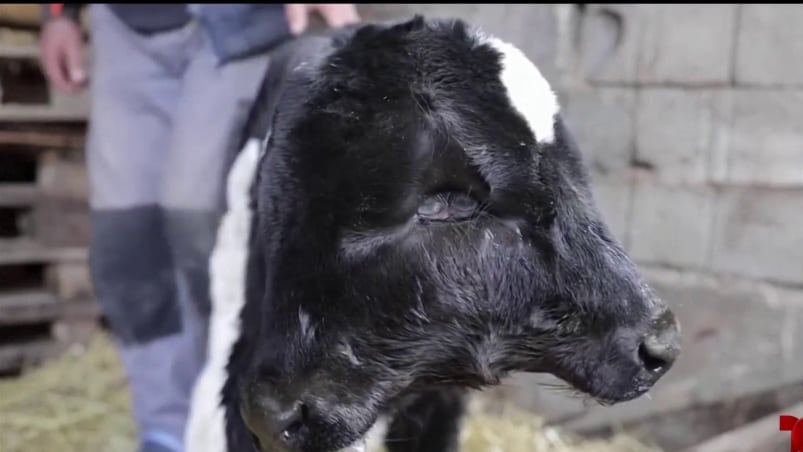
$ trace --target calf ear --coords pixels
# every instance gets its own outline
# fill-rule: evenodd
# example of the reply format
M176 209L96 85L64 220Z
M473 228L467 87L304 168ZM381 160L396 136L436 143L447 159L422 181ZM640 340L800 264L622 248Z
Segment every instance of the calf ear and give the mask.
M558 113L555 117L555 139L553 143L549 145L552 152L556 154L556 158L569 162L568 167L572 175L575 182L580 184L574 186L582 190L585 194L593 199L590 187L591 179L586 156L576 140L570 128L562 114Z
M579 145L576 140L570 126L561 113L557 113L555 116L554 126L555 132L555 142L556 146L563 148L567 151L579 155L583 155Z

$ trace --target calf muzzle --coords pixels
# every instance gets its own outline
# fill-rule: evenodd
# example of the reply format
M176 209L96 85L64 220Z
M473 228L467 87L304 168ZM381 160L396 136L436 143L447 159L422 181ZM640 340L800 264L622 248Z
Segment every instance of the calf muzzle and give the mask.
M248 391L250 396L242 405L242 416L248 428L258 440L263 450L275 450L279 447L283 450L296 450L297 445L310 417L310 411L307 405L298 400L282 400L272 395L260 385L255 385L254 389Z

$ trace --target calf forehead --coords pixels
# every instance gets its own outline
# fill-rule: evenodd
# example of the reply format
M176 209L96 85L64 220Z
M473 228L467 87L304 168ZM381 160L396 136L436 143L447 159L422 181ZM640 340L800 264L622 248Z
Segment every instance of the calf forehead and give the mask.
M350 141L356 159L365 159L367 153L393 159L396 166L401 160L424 156L433 140L420 140L422 129L448 135L462 146L467 154L488 178L509 179L512 174L536 163L539 148L554 142L558 104L552 89L535 66L513 45L470 28L458 21L425 21L417 19L404 24L388 27L363 27L329 57L321 72L322 88L318 104L328 115L326 123L341 134L351 134ZM334 115L339 121L330 121Z

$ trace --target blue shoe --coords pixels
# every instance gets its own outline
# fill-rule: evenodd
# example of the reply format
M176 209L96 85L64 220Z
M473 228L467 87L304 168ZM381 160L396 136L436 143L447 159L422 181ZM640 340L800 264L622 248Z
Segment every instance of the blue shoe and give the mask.
M182 446L179 440L172 435L162 432L149 432L143 436L142 442L137 452L183 452Z

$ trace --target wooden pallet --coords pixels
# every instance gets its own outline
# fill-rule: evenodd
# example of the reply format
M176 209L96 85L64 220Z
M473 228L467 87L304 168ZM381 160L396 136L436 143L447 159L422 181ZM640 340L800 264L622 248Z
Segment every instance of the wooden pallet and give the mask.
M87 343L91 336L99 327L100 310L96 303L90 298L79 300L64 300L45 288L25 288L14 291L5 290L0 293L0 375L22 372L28 366L36 365L46 359L56 356L73 345Z
M93 299L88 270L86 249L78 247L60 248L44 246L31 239L16 238L0 241L0 374L15 373L60 353L73 344L86 342L97 326L101 314Z
M63 99L51 92L29 63L37 55L34 48L0 46L0 86L15 86L14 97L5 92L0 107L0 374L15 373L61 353L75 343L85 343L99 325L100 312L93 298L88 266L89 215L87 178L83 155L85 127L85 116L80 98Z
M73 95L62 94L50 86L42 73L39 61L39 49L33 45L8 45L0 44L0 122L81 122L87 119L89 111L89 100L88 91Z
M13 239L0 242L0 374L18 373L28 366L35 365L46 359L56 356L74 344L85 344L99 325L101 313L93 298L88 269L86 248L48 247L27 239Z
M25 237L36 237L40 245L59 247L85 246L89 239L88 177L82 151L67 150L70 144L80 144L78 139L69 134L44 133L35 140L36 132L23 130L9 131L0 129L0 239L20 236Z
M0 294L0 375L19 372L30 366L36 365L47 359L54 357L75 344L86 344L98 327L97 319L100 314L97 305L90 299L65 302L46 290L40 289L25 289Z

